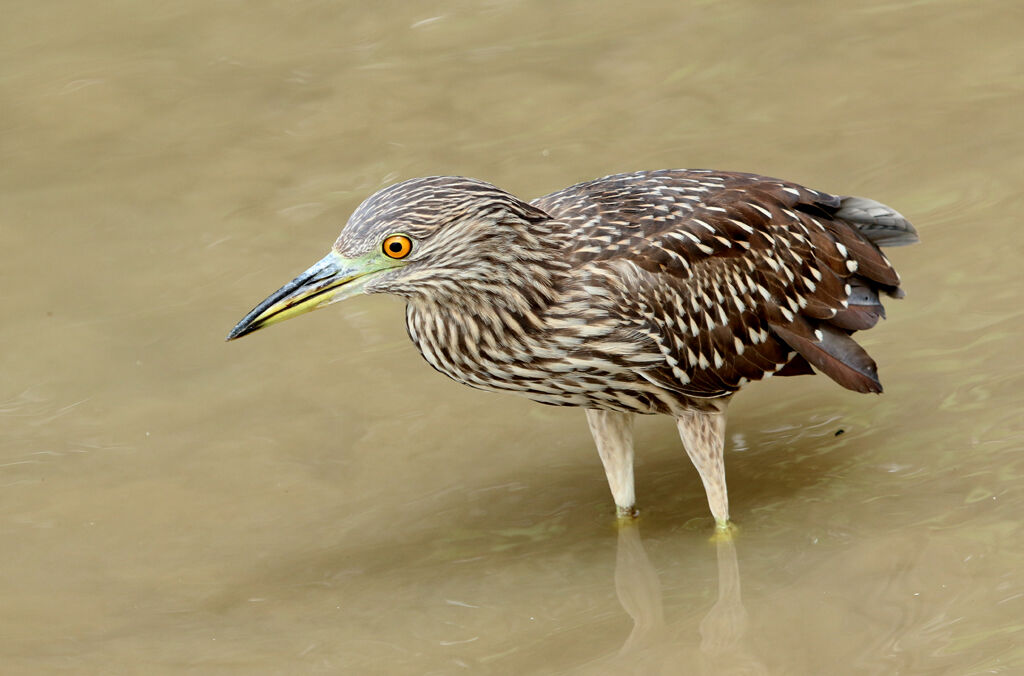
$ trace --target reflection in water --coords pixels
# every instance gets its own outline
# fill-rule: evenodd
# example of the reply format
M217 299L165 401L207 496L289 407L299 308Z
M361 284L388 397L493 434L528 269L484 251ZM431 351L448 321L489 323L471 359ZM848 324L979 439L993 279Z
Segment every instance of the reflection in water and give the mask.
M634 622L634 627L618 654L623 655L639 651L659 641L664 633L664 619L662 590L655 568L651 563L643 546L636 520L619 519L615 581L616 594L623 608Z
M747 636L748 618L746 610L742 603L740 575L735 545L731 537L726 536L717 538L716 544L718 575L718 599L700 623L701 652L706 661L706 674L757 674L768 673L763 664L752 654Z
M634 521L621 521L619 525L615 581L616 593L623 608L634 622L634 627L618 654L620 660L628 656L632 671L642 667L637 673L663 672L668 673L679 666L678 655L664 649L666 645L676 644L682 651L693 643L684 636L671 638L665 623L662 590L656 570L649 560L640 536L638 524ZM701 660L704 673L711 675L730 674L765 674L768 669L753 655L747 634L748 620L741 596L740 575L735 544L731 536L719 536L714 543L717 558L718 584L718 599L699 623ZM646 650L658 645L658 652ZM646 663L652 658L655 664Z

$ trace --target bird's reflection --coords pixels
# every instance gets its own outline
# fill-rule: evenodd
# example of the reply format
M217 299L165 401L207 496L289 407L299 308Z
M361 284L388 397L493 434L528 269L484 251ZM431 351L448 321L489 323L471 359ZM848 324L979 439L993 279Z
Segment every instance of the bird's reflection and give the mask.
M619 524L615 578L616 593L623 608L633 621L633 629L621 648L616 661L627 661L634 668L625 671L637 673L678 673L681 658L689 662L695 656L687 655L693 644L692 636L684 636L665 625L662 589L657 572L647 556L636 521L623 521ZM735 544L731 537L718 537L713 544L717 557L718 579L718 597L699 624L700 644L697 659L706 674L766 674L766 667L751 653L748 635L748 617L741 598L740 575ZM666 650L666 645L674 645L677 649Z
M662 591L657 572L648 557L640 536L638 524L633 520L623 520L619 523L615 577L616 594L621 605L634 622L634 626L629 636L619 652L622 655L638 651L662 640L665 632Z

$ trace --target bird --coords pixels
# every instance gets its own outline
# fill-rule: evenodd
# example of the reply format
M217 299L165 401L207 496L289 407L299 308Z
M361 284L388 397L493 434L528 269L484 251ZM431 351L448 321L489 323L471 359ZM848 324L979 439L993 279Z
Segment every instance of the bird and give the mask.
M851 335L873 327L885 314L882 297L903 298L900 276L880 249L918 242L916 230L898 211L871 199L820 192L789 181L748 173L702 169L674 169L611 174L527 201L482 180L458 176L431 176L406 180L376 192L356 208L327 255L256 306L228 333L229 340L358 294L389 293L405 299L407 334L430 366L455 381L482 390L517 394L544 404L583 408L620 518L635 517L633 421L638 414L672 415L686 452L700 476L717 530L731 528L724 458L726 410L732 396L746 384L773 376L824 374L843 387L860 393L882 393L876 364Z

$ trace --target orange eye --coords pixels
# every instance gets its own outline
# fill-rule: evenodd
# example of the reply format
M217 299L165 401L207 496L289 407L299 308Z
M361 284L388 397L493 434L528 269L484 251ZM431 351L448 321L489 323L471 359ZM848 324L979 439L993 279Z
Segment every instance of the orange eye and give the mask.
M412 246L412 242L407 236L395 234L390 236L385 239L382 246L384 254L393 259L400 259L404 258L411 252Z

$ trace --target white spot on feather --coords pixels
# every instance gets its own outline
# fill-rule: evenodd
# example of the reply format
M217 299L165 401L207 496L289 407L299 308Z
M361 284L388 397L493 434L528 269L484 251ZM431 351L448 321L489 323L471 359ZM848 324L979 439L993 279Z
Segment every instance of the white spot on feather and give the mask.
M673 237L682 241L690 240L695 243L699 243L700 241L698 237L686 230L676 231L667 234L668 237Z
M754 228L749 225L738 220L731 218L726 219L743 230L749 234L754 234Z

